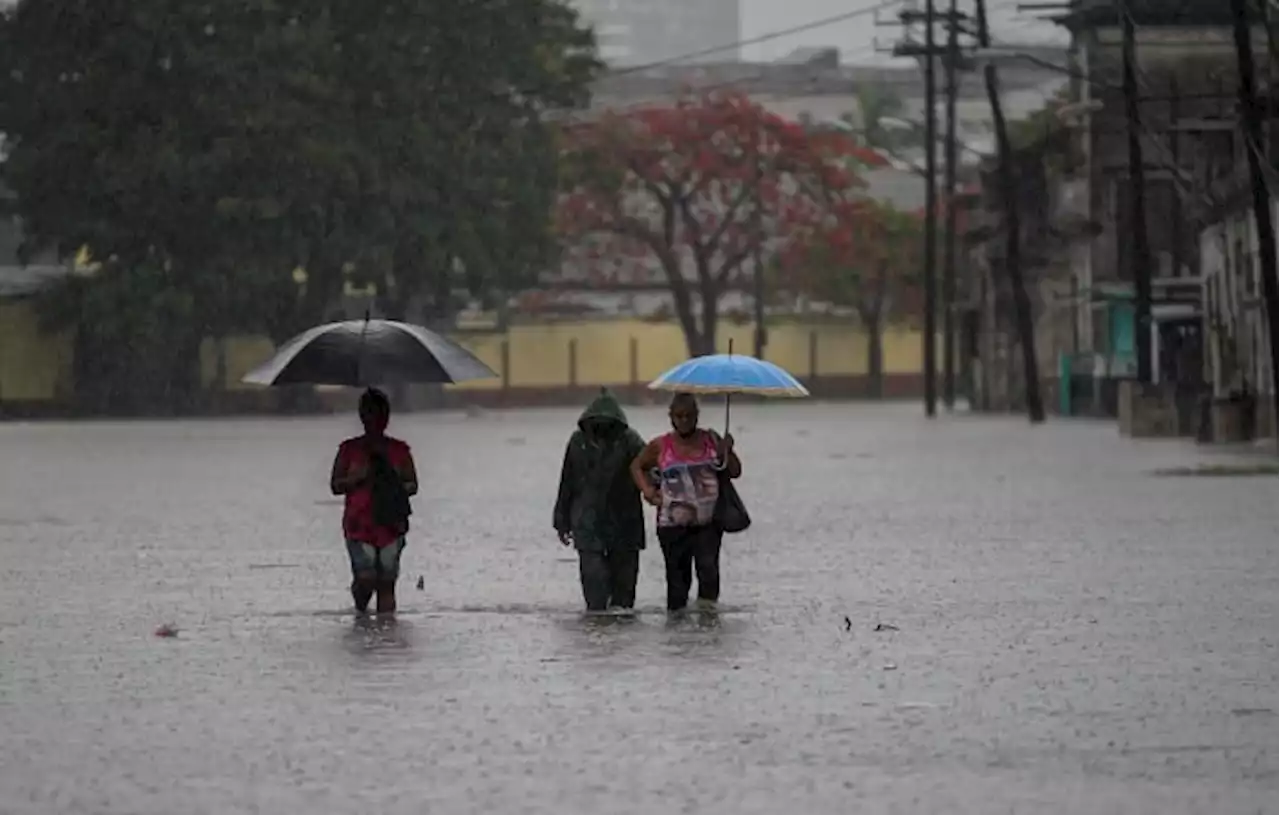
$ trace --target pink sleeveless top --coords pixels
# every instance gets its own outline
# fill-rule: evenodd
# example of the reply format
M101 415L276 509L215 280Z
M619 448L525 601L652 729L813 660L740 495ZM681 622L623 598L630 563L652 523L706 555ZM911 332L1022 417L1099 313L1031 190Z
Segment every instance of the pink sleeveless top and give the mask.
M663 435L659 455L660 489L662 504L658 511L658 527L685 526L703 526L711 523L719 494L718 452L711 434L702 430L702 446L697 455L690 457L681 453L676 447L674 433Z

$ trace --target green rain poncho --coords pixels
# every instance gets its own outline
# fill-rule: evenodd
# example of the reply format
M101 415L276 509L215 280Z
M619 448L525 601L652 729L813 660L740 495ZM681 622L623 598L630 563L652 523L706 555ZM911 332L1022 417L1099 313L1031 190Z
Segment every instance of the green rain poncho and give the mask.
M625 413L615 397L607 389L603 389L582 414L566 449L553 521L556 532L571 532L577 550L597 552L645 548L644 510L640 494L632 480L629 469L631 463L646 444L637 433L629 427Z

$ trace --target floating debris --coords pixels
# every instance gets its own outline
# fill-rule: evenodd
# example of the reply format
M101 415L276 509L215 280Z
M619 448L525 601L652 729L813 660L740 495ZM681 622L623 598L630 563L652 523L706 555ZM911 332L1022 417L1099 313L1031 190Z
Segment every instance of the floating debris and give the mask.
M873 630L877 632L885 632L897 631L901 630L895 625L881 622L876 624Z
M417 590L421 591L425 589L425 580L423 576L419 576L416 585Z
M886 663L882 666L882 670L887 671L896 671L898 666L894 663L890 662Z
M179 630L176 625L167 623L161 625L155 630L154 635L158 637L167 638L172 638L177 637Z
M1276 712L1269 708L1260 707L1256 708L1238 708L1232 709L1231 713L1236 716L1252 716L1256 715L1275 716Z
M1168 477L1193 477L1197 476L1206 477L1214 477L1276 475L1278 471L1278 466L1276 461L1221 464L1205 464L1157 469L1152 471L1152 475Z
M846 631L851 631L853 627L853 624L850 618L846 615L843 619Z

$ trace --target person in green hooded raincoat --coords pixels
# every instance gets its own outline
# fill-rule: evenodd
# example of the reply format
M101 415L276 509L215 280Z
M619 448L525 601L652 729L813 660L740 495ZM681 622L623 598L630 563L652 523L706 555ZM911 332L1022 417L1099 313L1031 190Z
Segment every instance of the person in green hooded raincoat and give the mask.
M645 546L644 510L641 497L629 471L631 462L645 446L644 440L630 427L620 403L604 388L583 412L566 448L552 523L562 543L578 551L582 589L588 611L602 611L611 606L626 609L634 607L640 552Z

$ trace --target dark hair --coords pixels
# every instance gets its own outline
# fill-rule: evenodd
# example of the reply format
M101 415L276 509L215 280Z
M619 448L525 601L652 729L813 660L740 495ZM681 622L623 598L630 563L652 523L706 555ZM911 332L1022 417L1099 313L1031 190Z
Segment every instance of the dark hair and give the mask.
M361 396L358 409L361 416L370 415L377 415L390 416L390 404L389 399L383 391L370 387Z
M668 409L673 410L679 407L686 407L697 413L699 406L696 398L692 393L686 392L678 392L674 394Z

